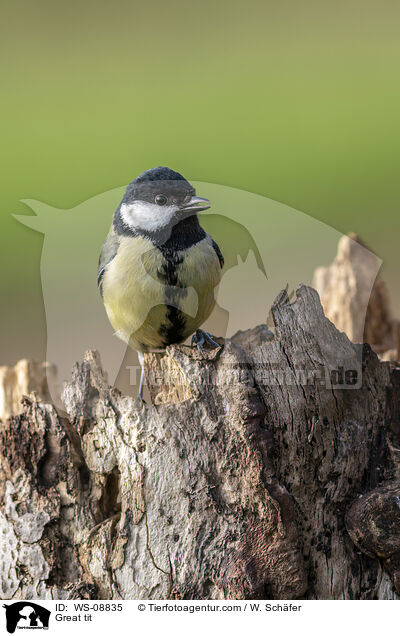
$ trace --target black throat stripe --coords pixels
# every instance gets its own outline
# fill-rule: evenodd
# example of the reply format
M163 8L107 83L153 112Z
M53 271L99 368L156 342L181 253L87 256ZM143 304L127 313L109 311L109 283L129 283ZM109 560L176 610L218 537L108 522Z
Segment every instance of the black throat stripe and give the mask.
M127 236L136 237L140 236L152 242L162 253L166 252L184 250L196 244L205 238L206 233L200 224L197 215L194 214L183 219L171 227L167 227L152 232L140 229L133 229L124 223L120 213L120 208L118 208L114 216L113 222L114 228L117 234Z

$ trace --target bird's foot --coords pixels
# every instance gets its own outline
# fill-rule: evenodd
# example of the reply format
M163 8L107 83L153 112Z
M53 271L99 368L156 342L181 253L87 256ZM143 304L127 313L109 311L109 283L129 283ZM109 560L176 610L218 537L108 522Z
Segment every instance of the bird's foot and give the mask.
M199 329L193 334L191 343L192 347L197 346L198 350L201 354L205 343L213 348L221 348L221 345L216 342L213 338L211 334L205 331Z
M145 402L143 398L143 390L145 374L144 373L143 358L143 354L139 354L139 359L141 366L141 374L137 398L138 405L141 410L144 410L145 406Z

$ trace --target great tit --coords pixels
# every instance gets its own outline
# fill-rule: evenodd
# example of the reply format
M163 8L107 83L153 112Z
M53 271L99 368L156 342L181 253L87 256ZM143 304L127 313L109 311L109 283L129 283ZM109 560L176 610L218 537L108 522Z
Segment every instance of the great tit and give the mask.
M211 313L215 305L215 289L220 281L224 260L219 247L209 234L201 227L197 214L209 208L211 203L206 199L197 196L194 188L182 175L166 167L158 167L144 172L128 185L124 196L114 215L111 227L100 254L97 280L109 320L115 330L116 335L138 352L142 370L139 392L140 400L143 386L143 352L164 350L168 345L181 343L194 333L193 341L200 349L206 341L212 346L219 346L208 333L199 329Z

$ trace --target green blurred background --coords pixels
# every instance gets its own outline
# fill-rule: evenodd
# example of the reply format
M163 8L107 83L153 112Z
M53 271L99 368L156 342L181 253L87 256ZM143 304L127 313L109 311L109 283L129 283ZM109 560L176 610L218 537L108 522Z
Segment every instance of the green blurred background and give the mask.
M89 197L127 183L145 169L162 164L182 172L188 179L222 184L268 196L305 212L343 232L356 231L384 261L382 274L390 287L395 312L400 316L400 291L397 284L400 189L399 116L400 4L392 1L284 2L160 2L70 2L17 0L2 7L0 43L2 51L1 143L3 153L1 199L1 268L2 328L0 336L0 365L28 356L42 359L45 348L45 322L39 268L43 237L13 220L12 213L32 214L20 199L38 199L59 208L71 208Z

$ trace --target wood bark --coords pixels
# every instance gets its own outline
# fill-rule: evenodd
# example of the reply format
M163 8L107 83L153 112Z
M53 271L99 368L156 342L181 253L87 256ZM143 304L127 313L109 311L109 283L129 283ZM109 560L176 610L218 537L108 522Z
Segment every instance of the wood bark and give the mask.
M136 400L110 388L96 352L88 352L76 366L63 394L65 414L35 397L25 397L23 414L10 417L2 426L0 523L2 536L0 577L2 598L203 599L271 598L276 599L394 599L400 594L400 496L399 476L400 442L400 371L395 364L381 361L368 345L355 345L325 317L316 291L301 285L292 304L284 291L273 304L274 333L265 325L240 333L203 354L185 346L172 346L163 354L147 354L144 362L152 400L141 409ZM339 377L349 370L348 381L358 380L356 388Z
M336 326L339 330L344 331L353 342L368 342L383 360L400 360L399 336L400 332L399 321L393 317L388 291L385 284L379 276L379 259L365 245L359 236L352 233L342 237L338 244L337 255L330 266L317 268L314 273L313 286L319 293L325 314Z

